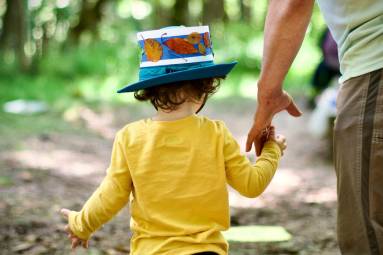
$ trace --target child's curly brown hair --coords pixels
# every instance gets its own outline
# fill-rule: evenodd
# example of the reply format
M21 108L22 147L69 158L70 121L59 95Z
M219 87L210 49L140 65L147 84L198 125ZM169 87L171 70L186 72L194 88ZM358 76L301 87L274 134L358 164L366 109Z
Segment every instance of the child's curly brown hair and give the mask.
M201 98L205 100L216 92L219 87L221 80L226 77L217 77L213 78L209 78L194 80L181 81L148 88L136 91L134 94L135 98L140 101L150 101L157 110L159 108L166 111L172 111L177 109L179 105L187 101L192 101L196 102L201 100Z

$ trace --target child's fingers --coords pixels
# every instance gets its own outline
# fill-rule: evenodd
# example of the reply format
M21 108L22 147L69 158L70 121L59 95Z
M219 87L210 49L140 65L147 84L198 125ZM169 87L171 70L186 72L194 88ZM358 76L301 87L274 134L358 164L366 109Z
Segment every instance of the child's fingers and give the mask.
M76 239L73 239L72 237L71 242L71 248L72 250L75 249L75 244L76 246L75 242L76 244Z
M72 238L71 249L73 250L79 245L80 241L80 239L76 238Z
M87 249L88 247L88 240L83 240L82 243L83 248Z
M282 143L286 142L286 137L282 135L278 134L276 137L276 139Z
M83 240L74 235L72 231L70 229L68 225L66 225L64 229L68 233L67 236L71 241L71 246L73 251L77 246L81 245L85 248L88 248L88 240Z
M287 147L288 146L284 143L285 144L280 144L281 154L283 157L284 153L284 152Z
M269 129L269 137L274 138L275 138L275 127L274 126L270 126Z
M66 225L64 228L65 231L71 236L73 236L73 234L69 226L70 225Z
M70 211L69 209L63 208L60 210L60 213L67 219L68 219Z

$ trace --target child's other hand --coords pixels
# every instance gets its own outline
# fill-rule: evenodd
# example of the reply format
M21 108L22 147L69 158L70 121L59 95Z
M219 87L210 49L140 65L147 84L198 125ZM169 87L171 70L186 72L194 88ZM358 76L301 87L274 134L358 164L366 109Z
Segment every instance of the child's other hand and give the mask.
M72 250L75 250L76 247L80 245L87 249L88 247L88 240L83 240L76 236L70 229L68 224L67 224L64 229L67 233L68 234L67 236L71 241L71 246ZM70 211L69 209L64 208L60 210L60 213L67 219L68 219Z
M278 134L276 136L275 132L275 128L274 126L270 126L268 130L268 135L267 140L270 140L276 142L279 147L283 156L284 152L284 151L287 147L286 139L284 135Z

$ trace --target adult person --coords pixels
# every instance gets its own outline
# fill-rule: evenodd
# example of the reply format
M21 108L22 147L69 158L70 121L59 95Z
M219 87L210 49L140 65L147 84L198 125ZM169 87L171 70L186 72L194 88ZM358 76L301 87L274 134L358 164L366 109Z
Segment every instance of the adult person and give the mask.
M383 254L383 0L318 0L319 6L327 24L338 45L342 85L337 100L337 117L335 125L334 146L335 165L337 177L338 207L338 241L342 254L352 254L359 255L370 254L374 255ZM262 69L258 85L258 104L253 125L249 133L246 148L248 152L254 143L258 155L262 146L261 134L271 122L274 115L286 109L292 116L300 116L300 112L292 99L282 88L282 83L303 40L312 12L314 0L270 0L265 26L264 48Z

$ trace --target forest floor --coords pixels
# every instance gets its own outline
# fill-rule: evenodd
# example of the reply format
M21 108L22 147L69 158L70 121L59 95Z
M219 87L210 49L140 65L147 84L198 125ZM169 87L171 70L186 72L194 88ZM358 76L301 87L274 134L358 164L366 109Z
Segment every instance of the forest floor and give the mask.
M62 229L66 223L57 212L62 207L78 210L103 177L109 160L114 133L127 123L151 115L152 107L139 104L130 104L125 106L98 106L96 110L82 106L70 108L64 114L50 113L32 116L23 116L0 113L0 254L70 254L70 245ZM245 199L230 189L230 199L233 225L276 225L284 227L293 236L290 241L277 243L262 243L252 244L234 243L230 244L230 254L237 255L274 254L310 254L331 255L340 254L336 242L336 178L329 156L330 148L327 141L312 137L307 130L307 122L311 114L305 110L305 115L299 119L290 118L284 113L277 116L274 121L277 131L287 135L288 147L280 166L271 184L261 196L255 199ZM254 100L238 98L209 101L202 114L225 121L243 149L255 106ZM109 223L93 236L88 250L78 249L75 254L129 254L129 210L125 208ZM253 155L249 154L250 158L254 159Z

